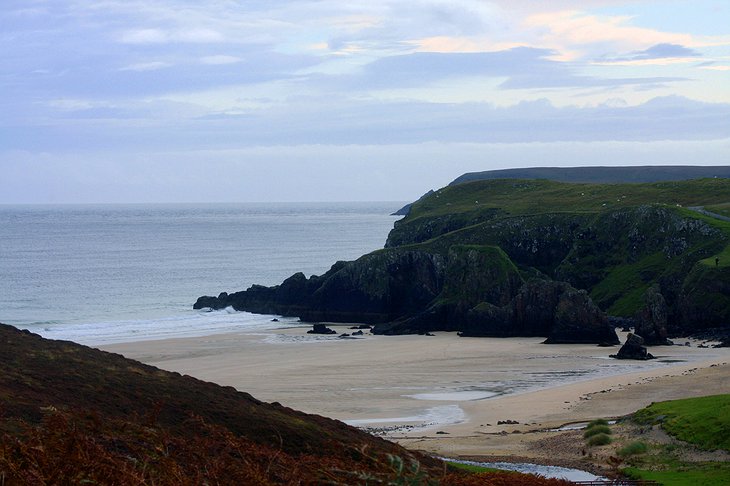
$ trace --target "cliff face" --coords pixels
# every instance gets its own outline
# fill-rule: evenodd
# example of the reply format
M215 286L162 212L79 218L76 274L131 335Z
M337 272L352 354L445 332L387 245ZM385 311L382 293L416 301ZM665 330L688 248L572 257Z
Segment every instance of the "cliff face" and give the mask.
M193 308L210 307L216 309L232 306L236 310L301 317L304 321L355 322L372 323L385 322L422 309L440 293L443 287L446 260L443 256L423 251L384 250L368 254L353 262L341 262L336 264L323 276L314 276L308 279L301 273L296 274L284 281L281 285L272 287L253 286L246 291L212 297L200 297Z
M636 318L644 327L651 327L658 343L672 335L730 323L730 254L721 266L714 261L716 255L723 255L730 242L730 223L682 207L703 205L720 211L730 199L730 179L651 184L606 185L504 180L481 181L453 186L428 194L412 205L409 214L392 229L384 249L368 254L353 262L338 262L325 275L308 277L298 273L273 288L254 286L244 292L199 298L195 308L232 306L238 310L298 316L307 321L360 322L377 324L373 332L387 334L412 333L440 330L457 330L468 336L546 336L549 342L616 342L605 314Z

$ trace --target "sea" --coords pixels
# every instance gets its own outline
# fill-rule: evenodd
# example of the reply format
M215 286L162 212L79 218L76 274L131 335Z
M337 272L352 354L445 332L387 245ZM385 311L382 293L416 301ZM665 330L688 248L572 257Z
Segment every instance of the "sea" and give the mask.
M228 310L208 312L191 309L198 296L243 290L254 284L275 285L296 272L319 276L338 260L353 260L382 246L397 217L389 215L406 203L402 202L167 204L141 205L0 205L0 321L54 339L69 340L88 345L195 336L272 327L272 317ZM280 319L279 326L295 325L297 319Z

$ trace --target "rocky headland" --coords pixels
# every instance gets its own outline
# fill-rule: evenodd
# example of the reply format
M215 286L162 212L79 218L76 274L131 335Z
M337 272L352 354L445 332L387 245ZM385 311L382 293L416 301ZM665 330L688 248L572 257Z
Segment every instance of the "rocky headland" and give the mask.
M374 334L410 334L437 331L458 331L464 336L544 336L547 343L619 343L613 328L617 318L636 329L648 345L668 344L668 337L728 326L730 313L730 223L689 208L701 207L722 215L730 201L730 179L706 179L637 184L566 183L544 180L494 179L455 184L430 193L413 203L389 235L384 248L350 262L337 262L324 275L307 277L299 272L273 288L255 285L245 291L200 297L193 308L233 308L237 310L299 317L306 322L360 322L374 325Z

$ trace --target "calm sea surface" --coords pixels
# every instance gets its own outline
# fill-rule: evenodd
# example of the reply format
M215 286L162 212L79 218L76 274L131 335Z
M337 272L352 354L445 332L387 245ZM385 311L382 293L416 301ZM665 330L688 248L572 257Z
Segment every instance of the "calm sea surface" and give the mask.
M383 246L388 233L397 217L390 216L403 202L378 203L285 203L277 204L0 206L0 322L31 330L46 337L94 344L206 334L266 325L271 326L269 317L222 311L206 313L191 310L199 295L246 289L252 284L275 285L299 270L308 275L324 273L336 260L351 260Z

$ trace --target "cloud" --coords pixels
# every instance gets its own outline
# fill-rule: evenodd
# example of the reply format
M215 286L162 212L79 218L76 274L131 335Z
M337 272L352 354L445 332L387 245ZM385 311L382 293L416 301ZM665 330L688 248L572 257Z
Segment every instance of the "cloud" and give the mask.
M360 74L349 78L354 87L373 89L422 86L441 80L469 77L483 77L501 79L500 89L526 89L584 87L600 87L630 85L642 85L683 81L687 78L669 77L606 78L576 74L579 66L573 64L556 61L550 58L556 53L552 50L529 47L518 47L510 49L492 52L417 52L412 54L384 57L365 66Z
M553 53L549 50L526 47L518 47L510 50L491 52L462 53L418 52L412 54L384 57L365 66L366 84L394 86L419 85L440 79L468 76L509 76L517 74L526 74L532 72L538 74L558 68L558 64L547 61L546 57Z
M164 43L169 41L169 34L159 29L138 29L136 30L131 30L123 32L120 37L120 41L123 43L132 44Z
M213 65L218 65L235 64L243 61L241 58L235 56L225 55L213 55L209 56L201 57L200 61L204 64Z
M687 140L710 140L730 138L730 104L709 104L674 96L655 99L637 106L621 106L617 103L588 107L556 107L546 100L524 102L508 107L498 107L485 103L372 102L324 98L291 100L288 104L272 104L262 109L253 109L241 114L212 117L200 113L196 117L195 106L180 104L138 106L136 112L115 114L102 107L71 114L67 112L54 123L46 123L42 126L23 126L17 124L3 128L0 145L19 150L72 151L82 139L87 150L125 151L130 147L152 151L165 150L175 146L176 150L230 149L263 145L281 146L310 145L392 145L435 142L444 143L524 143Z
M200 28L185 30L142 29L135 29L122 32L119 38L119 41L126 44L152 44L175 43L215 43L224 41L224 36L219 32L210 29Z
M701 57L700 53L692 49L677 44L661 43L653 46L643 51L635 52L628 56L625 60L642 60L649 59L672 58L678 58Z
M667 32L630 25L631 17L623 16L615 16L603 17L584 13L578 10L541 13L529 16L524 21L524 25L531 30L541 44L562 51L575 52L577 56L595 52L606 55L606 51L625 51L631 49L644 49L658 45L692 45L696 42L690 34Z
M635 51L628 54L612 58L606 57L593 62L593 64L608 65L660 65L692 62L696 62L696 58L703 57L701 53L695 50L676 44L663 43L652 46L644 50Z
M154 61L150 62L138 63L126 66L120 69L122 71L135 71L139 72L150 71L155 71L161 69L167 68L173 65L170 63L159 61Z
M189 48L186 55L173 52L155 50L139 59L132 59L111 49L104 55L99 54L93 66L70 62L65 63L52 59L35 75L12 75L23 81L13 84L5 83L5 93L0 95L0 99L5 99L14 104L26 100L69 98L106 99L115 102L121 99L140 100L153 96L208 91L227 86L284 81L296 77L299 71L322 62L316 56L283 54L258 46L239 46L240 56L222 55L210 52L206 46ZM0 120L4 114L0 112Z
M721 37L673 32L656 19L650 28L639 26L643 18L601 14L586 9L623 0L592 0L579 4L565 0L553 2L458 0L377 1L349 4L333 0L262 2L216 2L214 8L204 2L123 0L49 2L40 0L7 0L8 20L0 33L0 136L3 146L71 151L107 147L116 151L132 145L152 150L248 147L257 144L395 145L405 143L522 143L617 140L710 139L726 136L729 98L722 82L727 62ZM644 101L667 93L722 103L691 104L684 98L672 98L660 109ZM610 98L624 98L626 106L598 106ZM12 16L16 9L36 7L42 10ZM578 100L586 106L565 106Z

